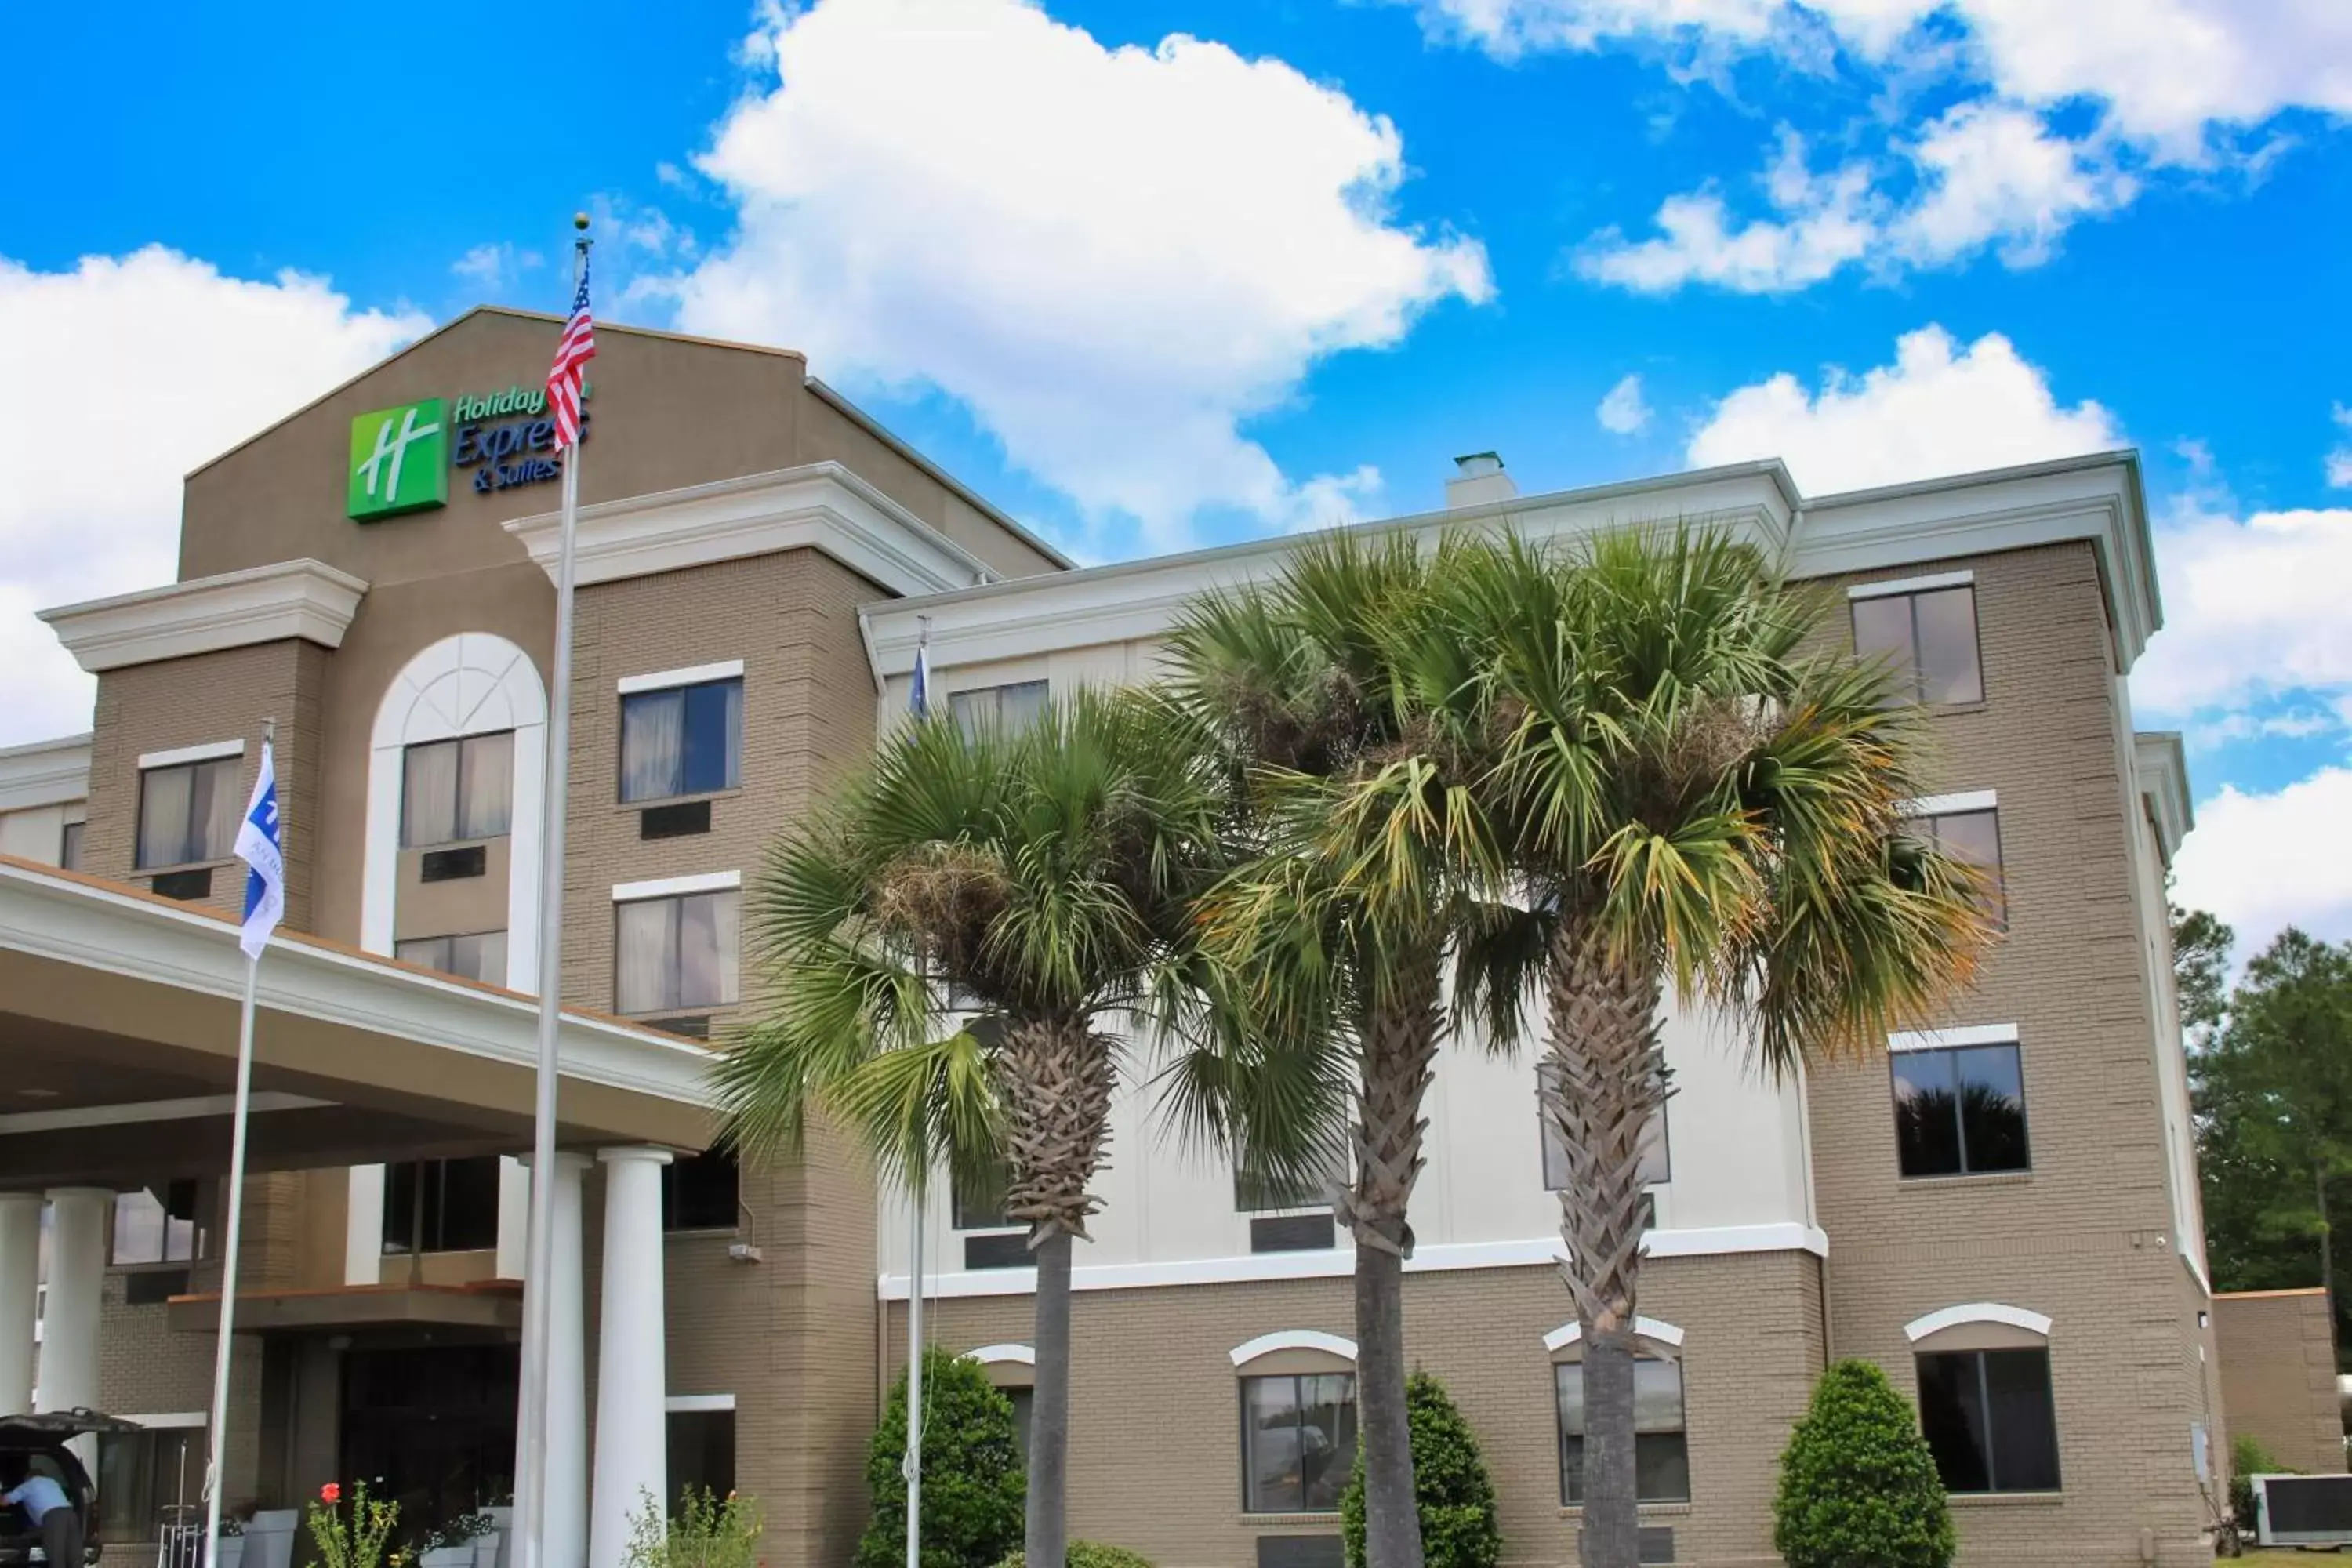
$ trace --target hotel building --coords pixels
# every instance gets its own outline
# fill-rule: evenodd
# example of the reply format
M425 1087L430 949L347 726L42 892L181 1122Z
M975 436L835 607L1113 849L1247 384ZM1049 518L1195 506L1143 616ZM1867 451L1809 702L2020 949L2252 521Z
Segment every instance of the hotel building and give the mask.
M289 1507L329 1479L382 1476L416 1519L439 1520L509 1484L523 1267L555 520L543 423L520 396L552 348L551 318L476 310L187 477L177 581L42 616L99 684L91 733L0 752L0 1406L95 1405L144 1424L98 1454L110 1555L196 1491L210 1381L240 960L232 831L273 718L289 863L288 927L264 961L228 1474L232 1500ZM2006 930L1976 984L1931 1031L1890 1039L1885 1058L1772 1084L1698 1017L1666 1020L1676 1091L1657 1141L1638 1401L1645 1561L1769 1564L1777 1458L1828 1359L1868 1358L1921 1405L1971 1563L2201 1564L2225 1447L2163 879L2190 814L2178 739L2134 731L2125 678L2160 617L2137 458L2126 452L1850 494L1805 497L1776 461L1526 497L1491 455L1460 460L1444 510L1386 526L1507 525L1540 536L1670 519L1731 529L1831 595L1832 632L1904 658L1932 716L1937 794L1915 804L1922 829L1998 874ZM1188 595L1271 571L1281 540L1080 570L813 379L795 353L602 327L584 456L563 918L563 1073L553 1291L555 1563L613 1568L637 1495L701 1482L759 1498L772 1568L835 1568L865 1524L866 1441L903 1348L908 1215L834 1139L772 1170L709 1155L708 1043L757 995L741 913L766 846L901 718L925 626L940 698L957 713L1017 715L1079 685L1150 680L1164 629ZM1338 1563L1336 1501L1354 1442L1349 1238L1318 1206L1253 1209L1221 1161L1160 1131L1140 1040L1099 1187L1107 1205L1075 1268L1072 1529L1178 1568L1299 1568ZM1441 1058L1404 1301L1411 1358L1447 1383L1496 1476L1509 1563L1574 1563L1581 1383L1530 1058L1493 1058L1473 1039ZM980 1360L1022 1407L1033 1283L1017 1231L947 1191L928 1215L929 1335Z

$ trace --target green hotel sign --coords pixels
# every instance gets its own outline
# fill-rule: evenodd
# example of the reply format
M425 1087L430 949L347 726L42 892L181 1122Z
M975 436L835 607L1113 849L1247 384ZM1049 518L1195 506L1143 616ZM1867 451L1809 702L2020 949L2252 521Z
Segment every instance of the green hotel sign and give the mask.
M352 520L368 521L446 504L449 469L447 425L442 399L430 398L355 416L352 424L347 513Z

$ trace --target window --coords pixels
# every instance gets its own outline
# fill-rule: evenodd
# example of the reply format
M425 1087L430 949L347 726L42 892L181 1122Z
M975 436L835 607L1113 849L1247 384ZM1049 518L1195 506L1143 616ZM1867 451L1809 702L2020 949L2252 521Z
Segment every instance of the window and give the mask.
M200 1504L206 1460L204 1426L199 1426L97 1433L98 1458L95 1479L99 1517L97 1536L110 1544L152 1539L166 1508ZM44 1460L37 1457L37 1470Z
M1892 1066L1900 1170L1904 1177L1928 1177L2029 1170L2031 1166L2019 1046L2013 1042L1958 1047L1894 1052Z
M1988 916L2005 924L2005 897L2002 886L2002 858L1997 809L1977 809L1920 816L1912 819L1913 830L1937 851L1979 873L1986 884L1984 900Z
M2047 1347L1922 1353L1916 1359L1922 1426L1947 1490L1962 1493L2055 1491L2061 1484Z
M116 1194L110 1262L119 1267L192 1261L206 1254L208 1238L197 1220L199 1192L197 1181L185 1179L165 1183L160 1192L152 1188Z
M1639 1502L1687 1502L1691 1497L1681 1368L1678 1363L1643 1355L1634 1361L1635 1478ZM1581 1363L1555 1363L1556 1402L1559 1415L1561 1499L1564 1506L1580 1506L1584 1452L1584 1392Z
M661 1205L665 1231L737 1229L740 1211L739 1171L736 1157L730 1151L675 1159L661 1168Z
M1034 1386L1000 1388L1013 1406L1014 1418L1014 1438L1016 1452L1025 1470L1034 1410Z
M495 1155L397 1164L388 1168L384 1186L382 1247L385 1255L406 1255L421 1221L425 1252L486 1250L498 1246L500 1160Z
M1977 702L1983 698L1973 584L1964 584L1929 590L1858 597L1851 603L1855 649L1860 658L1887 658L1899 681L1917 702L1939 704Z
M140 869L222 860L230 855L242 806L240 796L241 755L142 770L136 866Z
M1335 1511L1352 1469L1356 1446L1355 1378L1351 1373L1243 1378L1241 1384L1243 1430L1244 1511L1257 1513Z
M651 1015L731 1005L738 1000L739 892L727 889L674 897L640 900L616 905L616 1011L625 1015Z
M735 788L739 784L743 684L740 677L625 695L622 699L620 798L624 803L662 799Z
M511 796L513 733L507 731L412 745L404 751L402 842L404 847L428 846L501 836L509 831Z
M949 706L957 722L967 735L975 734L984 728L995 727L1009 734L1024 729L1043 714L1048 704L1050 687L1047 680L1034 680L959 691L950 695Z
M726 1499L735 1489L735 1415L732 1408L720 1410L670 1410L667 1415L667 1471L672 1511L689 1490L708 1490L714 1498Z
M1665 1184L1672 1179L1666 1106L1661 1105L1643 1133L1641 1180L1645 1186ZM1568 1152L1549 1118L1543 1114L1538 1100L1538 1113L1542 1143L1543 1174L1547 1191L1562 1191L1569 1184ZM1539 1064L1538 1073L1546 1073L1549 1068Z
M58 863L61 868L71 870L82 869L82 855L85 824L77 822L64 825L61 834Z
M499 931L472 934L415 939L395 942L395 958L458 977L504 986L508 981L507 932Z

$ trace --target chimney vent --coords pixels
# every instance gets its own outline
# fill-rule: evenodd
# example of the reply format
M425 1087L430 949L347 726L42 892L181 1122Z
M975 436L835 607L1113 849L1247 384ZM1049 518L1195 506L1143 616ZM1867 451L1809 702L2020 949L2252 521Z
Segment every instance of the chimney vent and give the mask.
M1505 470L1501 457L1492 450L1456 457L1457 474L1446 481L1446 504L1450 510L1511 500L1518 494L1517 485Z

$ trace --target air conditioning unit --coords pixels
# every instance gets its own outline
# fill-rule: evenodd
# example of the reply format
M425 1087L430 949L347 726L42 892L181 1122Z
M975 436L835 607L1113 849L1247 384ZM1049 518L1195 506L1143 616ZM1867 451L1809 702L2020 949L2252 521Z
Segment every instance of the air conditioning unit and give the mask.
M2257 1542L2263 1546L2335 1546L2352 1544L2352 1474L2263 1474L2250 1478L2256 1502Z

